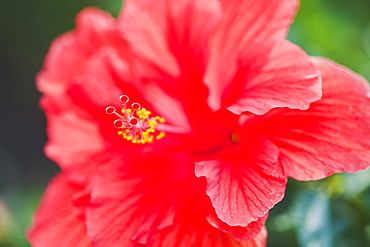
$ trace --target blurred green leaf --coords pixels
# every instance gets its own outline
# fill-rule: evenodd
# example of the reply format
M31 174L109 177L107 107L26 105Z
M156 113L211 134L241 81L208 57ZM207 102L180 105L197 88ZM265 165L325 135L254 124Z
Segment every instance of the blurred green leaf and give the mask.
M297 233L298 241L301 247L350 247L348 246L361 247L370 246L370 242L366 239L367 229L365 213L361 204L356 203L356 200L339 199L332 199L323 192L312 192L304 191L297 196L290 213L291 219Z
M331 208L332 227L331 231L333 232L335 241L333 246L338 247L358 246L359 247L364 246L368 246L364 238L364 234L363 229L365 228L364 221L362 217L361 212L356 205L349 201L339 199L331 202Z
M298 235L298 239L300 246L305 247L321 247L319 246L332 247L333 245L333 240L334 236L331 230L332 226L332 221L331 217L329 201L327 197L320 193L304 192L297 197L297 200L293 208L292 214L295 226L296 226Z
M347 197L356 197L370 187L370 169L367 169L367 170L351 174L345 174L343 184L343 186L345 189L344 195Z

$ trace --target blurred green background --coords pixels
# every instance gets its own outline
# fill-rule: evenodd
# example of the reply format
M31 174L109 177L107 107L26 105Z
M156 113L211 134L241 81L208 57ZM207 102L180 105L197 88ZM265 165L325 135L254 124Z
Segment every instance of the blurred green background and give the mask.
M24 236L25 229L29 226L33 213L48 182L58 171L57 166L43 155L43 146L46 141L45 128L45 117L38 107L39 94L34 87L34 77L41 68L43 59L52 40L59 35L74 28L74 19L77 13L86 6L97 6L112 13L116 16L120 8L120 0L1 0L0 5L0 180L0 247L24 247L29 246ZM305 182L289 181L285 199L272 210L267 225L269 233L268 247L292 246L311 247L363 247L370 246L370 170L354 174L339 174L320 181ZM370 0L302 0L300 9L288 38L302 47L311 55L324 56L349 67L370 80Z

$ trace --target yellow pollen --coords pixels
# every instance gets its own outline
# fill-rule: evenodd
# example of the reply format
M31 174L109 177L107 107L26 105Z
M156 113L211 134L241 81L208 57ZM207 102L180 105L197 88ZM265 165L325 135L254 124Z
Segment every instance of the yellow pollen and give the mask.
M159 116L151 117L152 112L144 108L141 108L140 104L136 103L132 103L131 108L128 108L129 96L123 95L119 97L122 104L121 111L122 115L117 112L115 107L111 106L106 108L106 113L115 115L117 118L114 122L115 127L119 129L117 134L122 136L122 138L135 144L153 143L154 140L159 140L166 136L164 132L158 132L156 129L157 126L166 122L164 118Z
M160 132L156 137L157 140L162 139L164 136L165 138L165 133L164 132Z

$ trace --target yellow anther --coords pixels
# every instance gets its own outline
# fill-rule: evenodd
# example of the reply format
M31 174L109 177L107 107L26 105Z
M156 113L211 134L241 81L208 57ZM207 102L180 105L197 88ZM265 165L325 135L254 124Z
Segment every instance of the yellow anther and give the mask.
M151 127L153 127L155 122L151 120L148 120L148 125Z
M156 132L157 126L161 123L165 123L165 119L159 116L151 117L152 112L146 109L141 107L139 103L135 103L131 104L131 108L128 108L129 96L123 95L119 98L122 104L122 108L117 112L116 108L112 106L106 107L106 113L111 115L115 115L117 118L114 123L119 130L117 134L122 136L122 138L131 142L140 144L151 143L155 140L161 139L166 135L162 132Z
M148 139L148 143L153 143L154 139L154 137L152 136Z
M156 139L159 140L163 138L164 136L165 138L165 133L164 132L160 132L159 135L156 136Z

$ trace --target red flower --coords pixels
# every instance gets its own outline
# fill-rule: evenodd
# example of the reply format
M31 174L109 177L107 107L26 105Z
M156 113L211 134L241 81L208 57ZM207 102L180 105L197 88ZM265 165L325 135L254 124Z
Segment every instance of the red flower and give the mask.
M284 39L296 10L297 0L228 1L222 0L128 0L117 21L107 14L95 9L86 9L77 17L77 29L57 39L50 48L43 70L37 78L38 87L44 94L41 104L47 115L49 140L45 150L47 155L59 164L62 171L51 183L45 194L28 237L33 246L159 246L163 247L192 246L265 246L266 232L263 226L269 210L283 198L287 177L303 180L319 179L341 171L354 172L368 167L370 158L370 138L363 138L370 133L370 104L368 84L363 78L343 67L321 58L309 58L300 48Z

